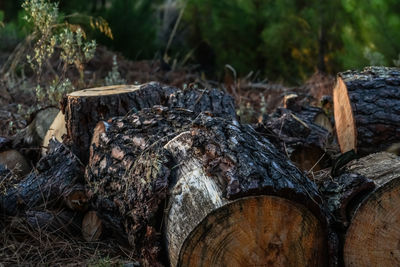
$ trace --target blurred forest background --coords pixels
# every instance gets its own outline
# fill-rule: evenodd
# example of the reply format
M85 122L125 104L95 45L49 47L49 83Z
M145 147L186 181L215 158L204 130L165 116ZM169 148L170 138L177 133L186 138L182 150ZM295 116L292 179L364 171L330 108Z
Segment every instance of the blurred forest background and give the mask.
M238 76L245 76L252 71L257 72L259 78L294 85L301 84L317 71L333 74L343 70L358 68L368 65L382 65L391 66L400 64L400 0L336 0L332 1L314 0L283 0L279 1L263 0L85 0L61 0L59 7L62 14L78 14L104 18L112 29L113 39L93 30L87 25L87 31L92 39L131 60L154 59L161 59L170 65L193 65L208 79L221 80L227 63L236 71ZM8 54L22 41L29 31L29 24L23 19L25 11L21 8L22 0L0 0L0 65L5 61ZM85 20L70 23L79 23L85 27ZM73 20L79 20L80 16L75 16Z

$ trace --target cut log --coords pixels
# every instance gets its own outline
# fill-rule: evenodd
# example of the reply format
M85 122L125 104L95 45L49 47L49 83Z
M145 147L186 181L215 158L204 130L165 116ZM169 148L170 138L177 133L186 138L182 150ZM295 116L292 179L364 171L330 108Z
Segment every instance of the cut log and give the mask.
M67 133L77 153L82 161L86 164L89 154L89 146L93 133L93 129L100 120L107 120L112 117L117 116L124 116L129 112L133 113L144 108L150 108L155 105L161 105L169 107L179 107L189 109L196 112L207 111L220 116L227 115L233 117L235 116L235 110L233 98L219 90L189 90L181 91L176 88L163 86L157 83L149 83L141 86L132 86L126 85L103 87L90 89L74 92L65 97L62 110L65 115Z
M267 140L256 133L251 127L238 125L238 121L208 116L185 110L154 107L123 118L116 118L99 124L95 131L89 163L86 173L93 207L102 220L109 223L113 220L116 229L122 227L130 244L146 263L153 265L157 263L161 240L160 231L164 223L169 259L172 266L186 266L193 263L236 265L246 262L257 264L267 264L274 261L284 264L302 263L313 266L328 264L327 227L321 198L315 184L306 177ZM226 231L208 231L211 220L219 230L226 225ZM245 209L249 218L239 215ZM170 195L167 208L164 214L168 194ZM215 237L216 243L208 244ZM229 254L234 248L238 251Z
M13 144L14 147L39 147L42 143L45 136L50 126L59 112L59 109L53 107L49 107L44 109L40 110L31 116L33 118L31 122L27 127L23 129L14 137Z
M336 85L333 92L334 110L337 137L342 152L344 153L353 149L360 154L364 155L375 152L384 151L392 144L400 141L400 70L395 68L377 67L369 67L361 71L350 71L339 73Z
M170 192L169 206L166 212L166 223L165 230L170 262L172 266L207 266L280 265L284 266L296 264L308 266L321 266L328 263L326 227L317 214L321 212L318 204L320 200L314 184L296 168L265 139L261 137L250 127L245 127L237 124L201 115L195 122L190 132L183 133L168 143L165 147L172 155L175 161L179 163Z
M328 205L336 206L336 215L339 221L344 219L344 221L350 222L345 238L344 253L344 260L345 266L396 266L400 264L400 259L397 248L398 242L397 230L400 225L400 212L398 208L400 188L400 158L392 154L383 152L383 153L372 154L366 157L348 163L345 169L345 173L338 178L334 178L334 182L338 183L336 197L331 189L331 197L328 196Z
M294 113L290 110L284 109L278 109L273 115L264 115L263 120L261 124L256 125L256 130L267 137L300 168L305 171L316 171L329 166L331 154L335 153L335 149L331 141L331 135L328 130L315 124L315 119L319 116L325 116L320 108L313 107L309 107L301 109L298 113Z
M43 156L47 153L48 147L50 140L54 137L57 141L62 142L63 140L63 136L67 134L65 119L64 113L63 115L61 111L57 114L57 115L52 123L49 128L43 140L42 147L42 156Z
M60 202L66 206L77 210L84 209L87 201L86 195L82 185L78 185L83 182L83 167L77 157L71 153L69 149L63 145L54 141L49 155L41 159L36 166L38 173L32 172L21 181L13 186L9 186L7 191L0 195L0 210L9 215L15 215L19 212L23 211L27 209L43 205L50 207Z

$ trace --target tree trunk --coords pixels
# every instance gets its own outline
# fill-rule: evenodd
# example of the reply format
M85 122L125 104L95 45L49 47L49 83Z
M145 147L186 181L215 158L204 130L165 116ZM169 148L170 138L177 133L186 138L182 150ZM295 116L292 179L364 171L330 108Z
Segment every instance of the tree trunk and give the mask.
M74 92L65 97L62 110L65 115L67 133L77 154L84 163L87 163L89 155L89 147L94 128L99 120L107 120L112 117L117 116L123 116L129 113L133 113L144 108L150 108L155 105L186 108L196 112L208 111L216 115L224 115L235 116L235 108L233 100L231 97L218 90L189 90L181 91L176 88L163 86L157 83L149 83L141 86L134 86L124 85L104 87L90 89Z
M185 266L189 264L221 265L239 265L249 261L255 264L279 263L284 264L324 265L328 262L326 222L320 196L315 185L273 147L269 141L259 136L251 127L238 125L238 121L212 117L187 110L155 107L142 110L136 114L99 123L95 129L89 163L86 174L92 198L93 207L102 220L120 229L124 229L126 238L142 259L144 265L156 265L161 247L160 232L164 224L170 263L174 266ZM216 228L208 233L211 221ZM242 209L248 216L239 216ZM225 244L223 240L232 240Z
M53 143L49 155L41 159L36 166L38 173L32 172L21 181L13 186L8 186L6 192L0 195L0 209L8 215L15 215L19 212L31 208L43 205L48 207L60 202L71 209L78 210L84 209L87 201L86 195L83 186L79 184L83 179L83 167L77 158L63 145L59 143Z
M375 67L369 67L360 72L352 71L339 73L334 91L334 112L338 142L343 153L353 149L360 154L367 154L385 150L392 144L400 141L400 70L395 68Z
M328 207L334 214L337 220L345 228L349 225L346 233L344 237L344 262L345 266L396 266L400 265L400 259L397 248L398 242L397 230L400 220L399 202L400 188L400 158L392 154L383 152L370 155L358 160L354 160L346 165L344 169L344 173L340 177L334 178L327 190L321 190L327 199Z

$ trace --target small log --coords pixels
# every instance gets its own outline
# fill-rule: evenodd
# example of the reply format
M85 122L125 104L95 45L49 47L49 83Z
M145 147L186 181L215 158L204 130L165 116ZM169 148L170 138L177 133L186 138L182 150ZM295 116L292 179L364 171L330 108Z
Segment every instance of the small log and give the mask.
M45 157L40 160L37 165L37 172L32 172L17 184L8 187L8 190L0 195L0 210L9 215L15 215L20 212L30 208L37 207L43 204L48 207L56 204L60 202L68 207L76 209L84 209L86 202L86 195L83 186L78 186L83 180L83 167L75 155L71 153L69 149L63 145L54 141L51 147L51 152Z
M392 144L400 141L400 70L395 68L377 67L369 67L361 71L349 71L338 74L336 85L333 92L334 110L337 137L342 153L353 150L362 155L386 150Z
M176 88L163 86L157 83L150 83L139 86L122 85L96 88L77 91L67 95L64 101L62 110L65 115L67 133L80 159L86 164L89 154L89 146L93 133L93 129L100 120L107 120L112 117L117 116L124 116L129 112L133 113L144 108L150 108L155 105L161 105L169 107L179 107L189 109L196 112L207 111L211 112L215 115L224 115L235 116L235 110L233 98L218 90L187 90L181 91Z
M331 135L329 131L315 123L315 119L319 116L325 116L320 108L313 107L300 109L296 114L291 110L279 108L274 114L263 116L263 122L255 126L256 130L267 137L302 170L307 171L313 170L316 171L329 166L331 155L335 150L331 143Z
M268 140L259 136L251 127L238 125L238 121L211 117L186 110L155 107L151 109L143 109L136 114L99 123L95 131L89 163L86 174L93 206L101 220L124 230L126 239L147 264L156 265L161 247L160 230L164 224L170 262L172 266L202 265L241 264L245 263L266 264L277 262L284 264L325 265L328 261L326 219L320 196L314 183L302 174L294 165L278 152ZM207 233L211 222L218 230ZM249 219L240 215L242 208L246 211ZM222 254L215 255L220 249ZM224 243L228 239L233 242Z
M344 262L345 266L396 266L400 264L400 260L397 249L398 239L396 235L400 220L400 212L398 208L398 203L400 192L400 158L392 154L383 152L369 155L369 156L351 162L346 165L343 175L333 180L338 183L338 194L332 194L328 199L328 204L333 204L338 212L335 215L339 217L339 221L344 218L345 221L350 223L344 238Z
M59 109L53 107L50 107L39 110L30 117L34 117L31 122L27 127L23 129L14 137L13 144L14 147L22 148L29 147L37 147L37 148L41 145L50 126L59 112Z

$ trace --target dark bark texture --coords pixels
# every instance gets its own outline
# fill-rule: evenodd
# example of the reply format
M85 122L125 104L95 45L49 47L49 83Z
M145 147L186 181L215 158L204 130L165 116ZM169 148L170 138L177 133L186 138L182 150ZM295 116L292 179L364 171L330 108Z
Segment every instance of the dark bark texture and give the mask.
M395 68L375 67L369 67L361 71L350 71L339 73L339 77L341 77L346 85L355 120L357 135L357 144L358 152L362 154L367 154L386 150L392 144L400 141L400 69Z
M150 109L143 109L136 114L131 115L121 118L115 118L103 123L107 124L104 133L98 134L99 140L93 140L89 164L86 171L86 176L93 207L104 223L105 228L111 229L122 243L129 243L150 265L155 262L161 247L158 236L160 234L162 211L168 191L168 178L173 165L168 153L163 147L167 142L190 126L196 114L190 110L180 109L169 110L167 107L156 106Z
M178 107L188 109L197 112L208 111L217 116L226 116L235 117L235 106L233 98L219 90L215 89L211 90L200 90L196 89L182 90L173 87L163 86L157 83L149 83L141 86L138 90L134 90L118 94L105 95L77 96L68 96L64 99L62 109L66 119L67 133L78 155L83 162L86 164L89 156L88 151L94 128L99 120L107 120L115 116L123 116L129 113L134 113L144 108L150 108L155 105L161 105L169 107Z
M277 109L275 113L263 117L263 121L254 127L257 131L271 140L277 148L281 150L285 154L302 169L307 171L314 166L314 170L316 170L327 167L330 162L330 157L334 149L332 145L332 135L324 128L314 123L314 120L317 115L323 113L321 109L314 107L308 107L300 110L296 113L290 110L282 108ZM317 168L313 165L317 163Z
M327 177L321 184L319 188L326 201L326 206L333 216L334 220L334 226L342 231L347 228L351 219L350 214L354 208L353 205L360 201L362 197L371 192L375 187L374 182L362 175L355 173L345 173L335 178Z
M50 150L49 154L40 160L36 167L38 172L33 172L18 183L8 187L8 190L0 195L0 207L2 211L9 215L15 215L19 212L42 205L50 206L61 202L65 205L74 206L79 209L83 203L70 203L70 197L76 193L77 184L83 181L83 167L77 157L65 146L55 141L51 141Z

